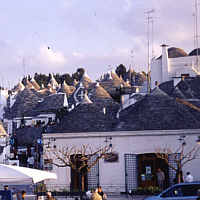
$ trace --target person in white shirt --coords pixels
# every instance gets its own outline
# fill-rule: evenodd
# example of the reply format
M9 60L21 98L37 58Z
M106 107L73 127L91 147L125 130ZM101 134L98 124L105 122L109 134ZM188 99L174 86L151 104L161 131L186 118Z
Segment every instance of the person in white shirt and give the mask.
M30 158L29 156L27 160L29 168L34 168L34 166L35 160L33 156L31 154Z
M185 182L193 182L193 176L189 173L191 172L187 172L187 176L186 177Z

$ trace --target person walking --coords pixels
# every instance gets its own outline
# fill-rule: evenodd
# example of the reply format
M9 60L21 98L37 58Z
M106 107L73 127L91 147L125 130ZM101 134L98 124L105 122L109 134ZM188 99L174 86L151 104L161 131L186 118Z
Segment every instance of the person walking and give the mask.
M96 188L94 192L94 193L91 194L91 200L102 200L102 197L101 196L98 192L98 188Z
M187 172L187 176L186 177L185 182L193 182L193 176L189 173L191 172Z
M164 184L163 184L165 177L164 172L160 169L162 168L158 168L157 172L156 176L157 175L158 186L159 190L163 191L164 187Z
M46 200L57 200L55 198L51 197L51 192L47 192L46 195Z

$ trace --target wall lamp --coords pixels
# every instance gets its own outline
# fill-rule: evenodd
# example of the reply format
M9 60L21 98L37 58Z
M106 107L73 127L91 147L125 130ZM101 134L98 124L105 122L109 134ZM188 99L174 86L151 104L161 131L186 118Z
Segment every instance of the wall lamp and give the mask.
M49 143L48 141L46 149L49 150L53 147L50 146L51 142L54 142L53 148L57 148L56 147L55 143L56 139L49 139Z
M109 146L112 147L112 142L111 144L112 137L106 137L106 140L104 141L106 144L106 146L108 142L110 142Z
M185 135L180 135L180 138L178 139L180 142L181 143L183 144L181 145L186 146L185 137ZM182 142L182 141L183 141L184 142Z
M199 138L195 141L199 144L197 145L200 145L200 136L197 137Z

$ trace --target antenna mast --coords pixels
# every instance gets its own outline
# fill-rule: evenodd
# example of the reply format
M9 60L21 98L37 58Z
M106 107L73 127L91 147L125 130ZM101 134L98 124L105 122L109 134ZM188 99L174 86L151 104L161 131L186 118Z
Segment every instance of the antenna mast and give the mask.
M199 73L199 66L198 51L198 36L199 38L198 33L198 19L197 15L198 11L197 4L198 6L197 1L198 0L195 0L195 14L196 28L196 35L195 39L196 37L196 42L197 56L197 70Z
M150 55L149 50L149 45L150 47L149 42L150 33L149 35L149 29L150 19L153 18L149 16L150 14L151 13L155 11L153 10L149 10L151 11L148 11L142 14L147 14L147 19L146 17L148 24L148 32L147 36L148 42L147 43L148 49L147 53L148 57L147 55L148 59L148 65L147 80L147 93L151 92L150 91L150 57L149 53Z
M152 26L152 59L156 58L155 57L154 52L153 39L154 39L153 36L153 20L151 20Z
M132 63L132 70L134 71L133 59L134 55L133 57L133 51L131 49L131 53Z
M195 14L191 15L194 17L194 50L196 46L196 26L195 22L196 22Z
M23 58L23 75L25 79L25 58Z

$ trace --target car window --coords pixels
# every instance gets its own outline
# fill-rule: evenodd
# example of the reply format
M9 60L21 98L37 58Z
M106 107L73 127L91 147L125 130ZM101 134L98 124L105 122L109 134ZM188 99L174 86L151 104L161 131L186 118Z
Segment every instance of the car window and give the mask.
M183 188L183 196L197 196L197 190L200 189L200 185L198 184L193 184L191 185L184 185Z
M167 191L165 194L166 197L179 197L183 196L183 187L181 186L177 186L175 187L174 187Z

